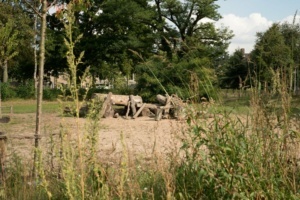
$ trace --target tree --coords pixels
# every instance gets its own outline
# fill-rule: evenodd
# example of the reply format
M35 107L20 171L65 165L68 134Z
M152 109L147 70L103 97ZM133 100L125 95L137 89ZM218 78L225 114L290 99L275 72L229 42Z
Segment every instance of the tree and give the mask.
M264 89L267 90L272 85L273 72L281 68L285 75L286 80L288 72L292 59L291 58L291 51L289 47L285 43L284 38L280 30L280 26L278 24L274 24L265 32L257 33L257 39L256 44L251 56L255 62L257 67L256 72L258 76L258 82L264 82Z
M220 7L214 2L218 2L215 0L186 0L182 1L176 0L155 0L155 5L157 12L157 29L159 32L161 37L161 41L160 45L162 50L167 52L169 58L172 58L172 48L175 49L180 56L190 49L189 46L193 44L194 40L192 39L194 35L198 35L198 40L209 42L216 41L218 33L225 30L221 30L214 29L214 26L210 23L200 23L204 18L208 18L216 21L220 19L221 17L217 10ZM227 32L227 28L223 34ZM231 37L230 34L227 36Z
M47 37L45 43L45 54L47 58L45 61L45 72L51 72L53 76L58 76L59 72L64 72L67 68L67 64L66 55L67 49L63 39L64 39L64 32L63 34L64 29L60 30L55 30L48 28L47 31Z
M249 78L250 74L249 75L250 70L249 67L252 66L252 63L249 63L248 56L246 58L246 56L243 49L236 49L234 53L230 56L229 55L228 61L223 67L223 73L221 78L220 76L220 86L224 88L228 88L241 89L245 86L249 84L250 76Z
M299 70L300 56L299 58L300 52L300 24L295 22L297 21L296 20L297 12L296 12L292 23L284 22L286 23L281 24L280 29L283 35L285 42L285 43L291 50L291 55L293 62L289 72L290 76L290 87L291 91L293 89L294 94L296 94L298 89L299 89L299 80L300 82L299 75Z
M7 80L9 75L19 78L22 77L19 75L31 70L23 70L23 67L31 64L33 60L31 60L32 56L30 55L32 52L32 47L31 49L32 42L31 40L33 33L31 26L31 21L28 15L22 10L22 6L16 3L8 1L5 1L0 4L0 24L2 24L0 28L2 32L1 33L1 45L0 47L1 51L0 60L2 60L2 64L4 76L3 78Z
M17 39L18 35L18 31L14 31L14 23L12 19L8 19L8 20L4 25L0 20L0 44L1 42L0 51L0 65L2 66L3 72L3 81L4 83L8 81L8 62L18 54L18 52L16 48L18 44Z
M214 72L216 62L226 54L226 50L228 46L228 40L232 38L232 32L226 28L222 29L215 28L214 24L201 22L202 19L207 18L217 20L221 17L217 12L218 7L214 1L198 0L196 1L156 0L154 6L157 12L155 27L160 36L160 40L156 45L158 48L156 54L140 69L143 74L139 81L137 89L141 92L146 90L150 92L154 82L161 82L160 86L160 90L155 92L165 92L161 86L163 85L166 91L177 94L183 98L192 98L197 102L201 96L212 96L213 86L216 82L216 78ZM156 94L146 94L150 96ZM157 78L153 78L154 74Z
M134 70L135 63L140 61L134 56L131 51L135 51L138 52L147 58L153 51L153 45L156 39L156 35L153 30L151 23L155 14L153 9L148 5L147 0L106 0L102 1L97 1L88 8L87 11L77 14L78 20L82 23L78 23L79 30L83 33L83 38L77 48L77 52L86 51L81 68L82 73L88 65L97 77L103 74L103 67L109 65L109 73L104 73L109 75L111 77L120 72L125 75L130 75ZM131 65L129 68L128 62Z

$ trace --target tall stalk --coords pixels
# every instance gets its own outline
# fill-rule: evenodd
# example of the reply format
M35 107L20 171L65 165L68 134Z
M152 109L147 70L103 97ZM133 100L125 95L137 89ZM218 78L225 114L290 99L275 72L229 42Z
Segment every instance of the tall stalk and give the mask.
M74 49L76 44L82 37L81 35L74 39L73 36L73 30L75 21L74 10L74 5L71 1L68 5L66 12L64 16L65 17L64 21L65 33L66 33L65 42L68 50L66 55L67 59L68 66L71 74L70 87L71 94L74 99L75 106L76 112L76 120L77 134L76 132L77 140L78 155L79 163L80 183L81 199L85 199L85 177L84 168L85 168L83 155L82 142L82 137L79 131L80 130L79 123L79 113L80 105L77 84L77 67L81 62L84 52L82 52L77 59L74 53ZM73 191L68 191L68 193L71 197ZM73 187L68 187L71 188Z

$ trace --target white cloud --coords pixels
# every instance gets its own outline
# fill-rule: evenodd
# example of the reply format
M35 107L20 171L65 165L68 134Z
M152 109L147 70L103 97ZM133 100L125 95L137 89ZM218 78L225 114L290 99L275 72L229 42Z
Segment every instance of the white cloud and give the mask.
M253 13L246 17L240 17L233 14L230 14L224 15L222 19L217 22L216 21L216 26L219 27L227 27L231 30L232 30L235 36L233 38L229 47L229 53L233 53L236 49L240 48L244 48L247 53L251 51L252 50L255 43L256 37L256 33L259 32L263 32L267 30L272 24L273 22L269 20L264 17L259 13Z
M291 15L281 20L280 23L288 22L289 23L293 23L294 17L295 17L295 22L297 24L299 24L300 22L300 15L297 15L296 17L294 15Z

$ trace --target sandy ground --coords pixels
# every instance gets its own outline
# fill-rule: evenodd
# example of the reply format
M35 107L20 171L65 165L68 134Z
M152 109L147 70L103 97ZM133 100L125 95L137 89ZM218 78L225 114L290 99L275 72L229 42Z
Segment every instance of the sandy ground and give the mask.
M167 120L155 121L154 118L144 117L140 117L136 119L125 119L121 117L117 118L104 118L100 120L98 134L98 155L108 162L118 162L125 152L129 155L139 159L149 160L155 154L166 155L178 150L180 143L178 139L185 122L174 120ZM32 160L34 141L33 136L35 132L35 114L12 114L11 121L7 124L0 124L0 132L5 132L8 138L7 143L7 154L9 158L15 152L22 158ZM51 152L51 148L58 143L60 130L64 130L72 138L76 138L79 133L84 141L90 133L87 127L91 123L86 119L82 118L78 119L71 117L65 117L63 118L56 114L42 114L41 146L46 156ZM55 143L49 141L54 138Z

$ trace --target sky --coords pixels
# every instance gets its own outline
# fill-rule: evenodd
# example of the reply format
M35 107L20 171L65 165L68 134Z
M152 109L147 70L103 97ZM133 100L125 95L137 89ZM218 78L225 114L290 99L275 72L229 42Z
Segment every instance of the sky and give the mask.
M236 49L244 48L246 53L248 53L252 50L255 43L256 37L256 32L264 32L274 23L282 23L287 21L292 23L295 14L298 9L297 19L296 17L296 23L300 23L300 0L218 0L217 3L220 7L218 11L224 17L216 23L216 26L219 27L225 26L232 30L235 36L232 40L228 50L231 55Z

